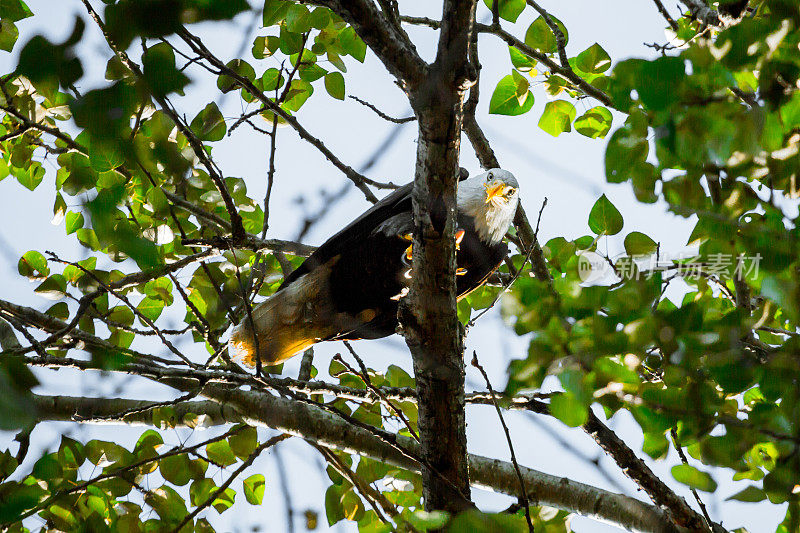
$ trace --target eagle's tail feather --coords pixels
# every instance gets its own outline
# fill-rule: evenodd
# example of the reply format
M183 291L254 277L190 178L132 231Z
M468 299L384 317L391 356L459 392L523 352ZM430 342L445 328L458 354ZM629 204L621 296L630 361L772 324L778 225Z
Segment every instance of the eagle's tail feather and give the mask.
M234 329L229 342L229 353L232 358L251 366L255 366L256 342L262 364L271 365L280 363L319 341L332 337L352 324L353 318L332 309L329 284L332 261L300 277L254 308ZM251 326L250 317L255 330Z

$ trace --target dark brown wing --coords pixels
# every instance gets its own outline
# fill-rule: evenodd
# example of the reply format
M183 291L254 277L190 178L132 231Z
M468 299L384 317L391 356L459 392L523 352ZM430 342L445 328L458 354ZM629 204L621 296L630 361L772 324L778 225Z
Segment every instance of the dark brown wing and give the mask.
M410 215L412 207L411 200L412 182L399 188L375 204L368 210L327 240L294 271L286 277L279 290L295 280L338 255L347 254L357 245L370 237L383 223L401 213L406 212Z

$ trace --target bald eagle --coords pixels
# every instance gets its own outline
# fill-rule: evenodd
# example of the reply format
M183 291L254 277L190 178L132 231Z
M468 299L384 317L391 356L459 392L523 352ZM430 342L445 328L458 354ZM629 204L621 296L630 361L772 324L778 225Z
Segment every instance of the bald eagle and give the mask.
M228 345L231 357L253 366L257 350L263 364L278 364L318 342L329 340L375 339L391 335L396 331L398 302L407 293L411 272L411 246L413 223L411 192L414 183L409 183L388 195L324 243L287 277L274 295L252 309L252 328L250 318L246 316L233 331ZM503 239L513 219L519 199L519 185L512 173L501 169L494 169L461 181L457 190L457 293L459 299L481 286L498 267L508 252Z

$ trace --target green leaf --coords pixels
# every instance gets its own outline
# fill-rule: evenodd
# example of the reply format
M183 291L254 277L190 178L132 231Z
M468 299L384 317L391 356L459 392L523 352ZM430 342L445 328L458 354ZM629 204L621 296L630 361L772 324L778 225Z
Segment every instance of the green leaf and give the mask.
M209 460L216 464L223 466L229 466L236 463L237 461L236 457L227 441L224 440L211 443L206 446L206 452Z
M303 45L303 38L302 34L290 31L285 25L281 25L279 35L279 41L278 42L280 51L288 56L301 52Z
M528 531L526 520L522 514L492 513L486 513L476 510L470 510L461 513L454 517L447 525L445 531L448 533L468 532L473 533L512 533ZM554 526L553 531L565 531L562 527ZM545 526L540 529L545 532L550 530L550 526ZM538 525L538 521L534 519L534 523ZM536 531L540 530L537 526Z
M327 91L333 98L340 100L344 100L345 94L345 81L343 75L339 72L332 72L325 75L324 83Z
M588 407L582 402L571 392L566 392L552 396L550 404L550 413L568 426L573 427L579 426L586 422L588 415Z
M297 4L291 3L285 17L285 26L291 33L303 34L311 30L310 17L311 11L305 6L301 4Z
M235 491L230 488L226 488L221 494L217 495L211 505L218 513L222 513L228 509L234 504L235 498Z
M589 226L594 233L598 235L614 235L620 232L623 226L623 219L621 214L617 209L607 198L604 193L595 203L590 212L588 222Z
M146 449L154 452L160 448L164 443L162 436L157 431L150 429L148 429L139 436L133 451L139 452ZM94 442L101 442L99 441L91 441ZM98 464L95 461L94 464Z
M512 64L514 68L521 72L528 72L534 69L536 65L536 61L524 54L515 47L509 45L509 52Z
M739 492L727 498L726 501L734 500L738 501L755 503L766 499L766 495L764 491L756 486L750 485Z
M266 0L263 7L262 18L263 26L267 27L275 25L285 18L289 8L291 6L291 2L284 0Z
M284 83L284 78L278 69L274 68L270 68L265 71L261 79L261 89L264 91L272 91L281 87Z
M717 484L709 474L701 471L690 465L686 464L672 466L671 472L674 478L678 481L695 489L707 492L713 492L717 489Z
M213 480L206 478L193 481L189 490L191 504L194 506L200 505L206 501L217 488Z
M0 18L9 20L15 22L24 19L33 15L33 14L23 0L0 0Z
M624 246L627 254L631 256L639 256L650 255L656 252L658 246L656 242L644 233L635 231L630 233L625 237Z
M515 22L526 6L526 0L484 0L485 5L492 11L495 1L499 1L498 13L501 18L510 22Z
M57 300L66 297L66 280L62 274L54 274L50 276L35 289L35 292L51 300Z
M188 514L186 508L184 499L175 490L168 486L164 485L145 495L145 502L151 506L165 524L171 524L175 526Z
M37 280L46 278L50 272L46 258L39 252L32 250L25 253L20 259L18 263L18 271L20 275L25 276L33 280Z
M257 432L255 427L249 426L244 426L239 431L231 435L228 439L229 444L231 449L236 456L242 459L248 458L254 451L258 443L257 440Z
M534 101L534 96L529 90L529 83L524 76L515 71L510 75L506 76L500 80L493 93L490 101L489 110L489 114L495 114L513 116L523 114L527 112L532 108Z
M85 25L82 19L76 18L73 29L67 40L60 44L53 44L40 34L34 37L21 49L16 71L18 74L26 76L42 94L53 99L59 86L69 87L79 80L83 74L82 66L80 61L73 50L74 45L80 41Z
M590 109L575 121L574 125L577 132L590 138L604 138L611 127L613 118L611 112L606 108L602 106L597 106Z
M36 163L32 163L26 168L16 168L17 171L15 175L19 183L31 191L35 190L42 181L45 175L44 168L37 161Z
M575 66L583 72L593 74L599 74L609 69L611 65L611 59L607 52L597 43L591 46L579 54L576 59Z
M235 59L226 63L226 66L241 77L245 78L251 81L255 81L256 75L255 70L250 64L243 60L239 59ZM226 74L219 75L217 82L217 86L221 92L228 92L239 86L239 82L233 77Z
M686 76L684 59L679 57L662 57L652 61L644 62L641 66L639 75L636 80L636 90L641 100L648 108L656 110L664 109L679 101L681 96L679 88Z
M137 305L137 310L144 316L154 322L161 314L165 307L165 303L163 300L146 297Z
M541 129L553 136L557 136L564 132L571 132L571 122L575 119L576 111L574 105L568 101L562 100L557 100L547 103L538 124Z
M4 18L0 20L0 49L9 52L11 51L19 36L19 32L15 24L10 19Z
M159 470L164 479L175 485L182 486L188 484L191 478L189 460L187 454L179 454L163 458L159 462Z
M66 233L69 235L82 228L84 224L84 218L83 213L76 213L69 211L71 212L67 212L66 219Z
M262 502L265 489L265 478L263 474L255 474L250 476L243 481L244 494L247 502L253 505L260 505Z
M134 319L134 313L128 306L124 305L119 305L112 308L109 314L108 318L114 322L128 326L132 326Z
M147 49L142 58L143 73L145 81L154 95L162 97L172 92L183 94L182 90L189 82L189 78L176 68L175 54L171 46L166 43L159 43Z
M325 497L325 504L326 516L330 527L341 520L345 517L342 505L340 489L337 485L332 485L326 490Z
M64 302L58 302L49 308L46 312L47 315L63 320L67 320L70 316L68 305Z
M298 111L309 97L313 94L313 86L309 83L303 80L295 79L290 84L286 100L283 105L284 108L294 112Z
M192 130L201 140L208 141L218 141L224 138L227 128L223 117L219 109L215 103L211 102L193 119L190 126Z
M344 52L348 54L359 62L363 63L366 55L366 45L352 27L348 26L339 34L339 42Z
M545 53L553 53L557 51L557 41L555 35L542 16L538 16L528 28L526 32L524 42L531 47ZM550 18L562 32L564 36L565 46L568 41L568 33L565 26L554 16L550 14Z

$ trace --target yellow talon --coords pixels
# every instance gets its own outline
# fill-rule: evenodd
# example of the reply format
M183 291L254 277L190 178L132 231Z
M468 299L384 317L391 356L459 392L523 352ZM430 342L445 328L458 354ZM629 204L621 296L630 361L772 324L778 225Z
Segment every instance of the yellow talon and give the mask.
M465 235L465 230L461 229L460 229L456 231L455 236L456 249L458 250L460 249L460 245Z
M413 251L413 246L409 245L405 252L405 258L409 261L411 261L413 257L412 253Z
M467 274L467 269L465 268L457 268L456 272L456 276L461 276Z

